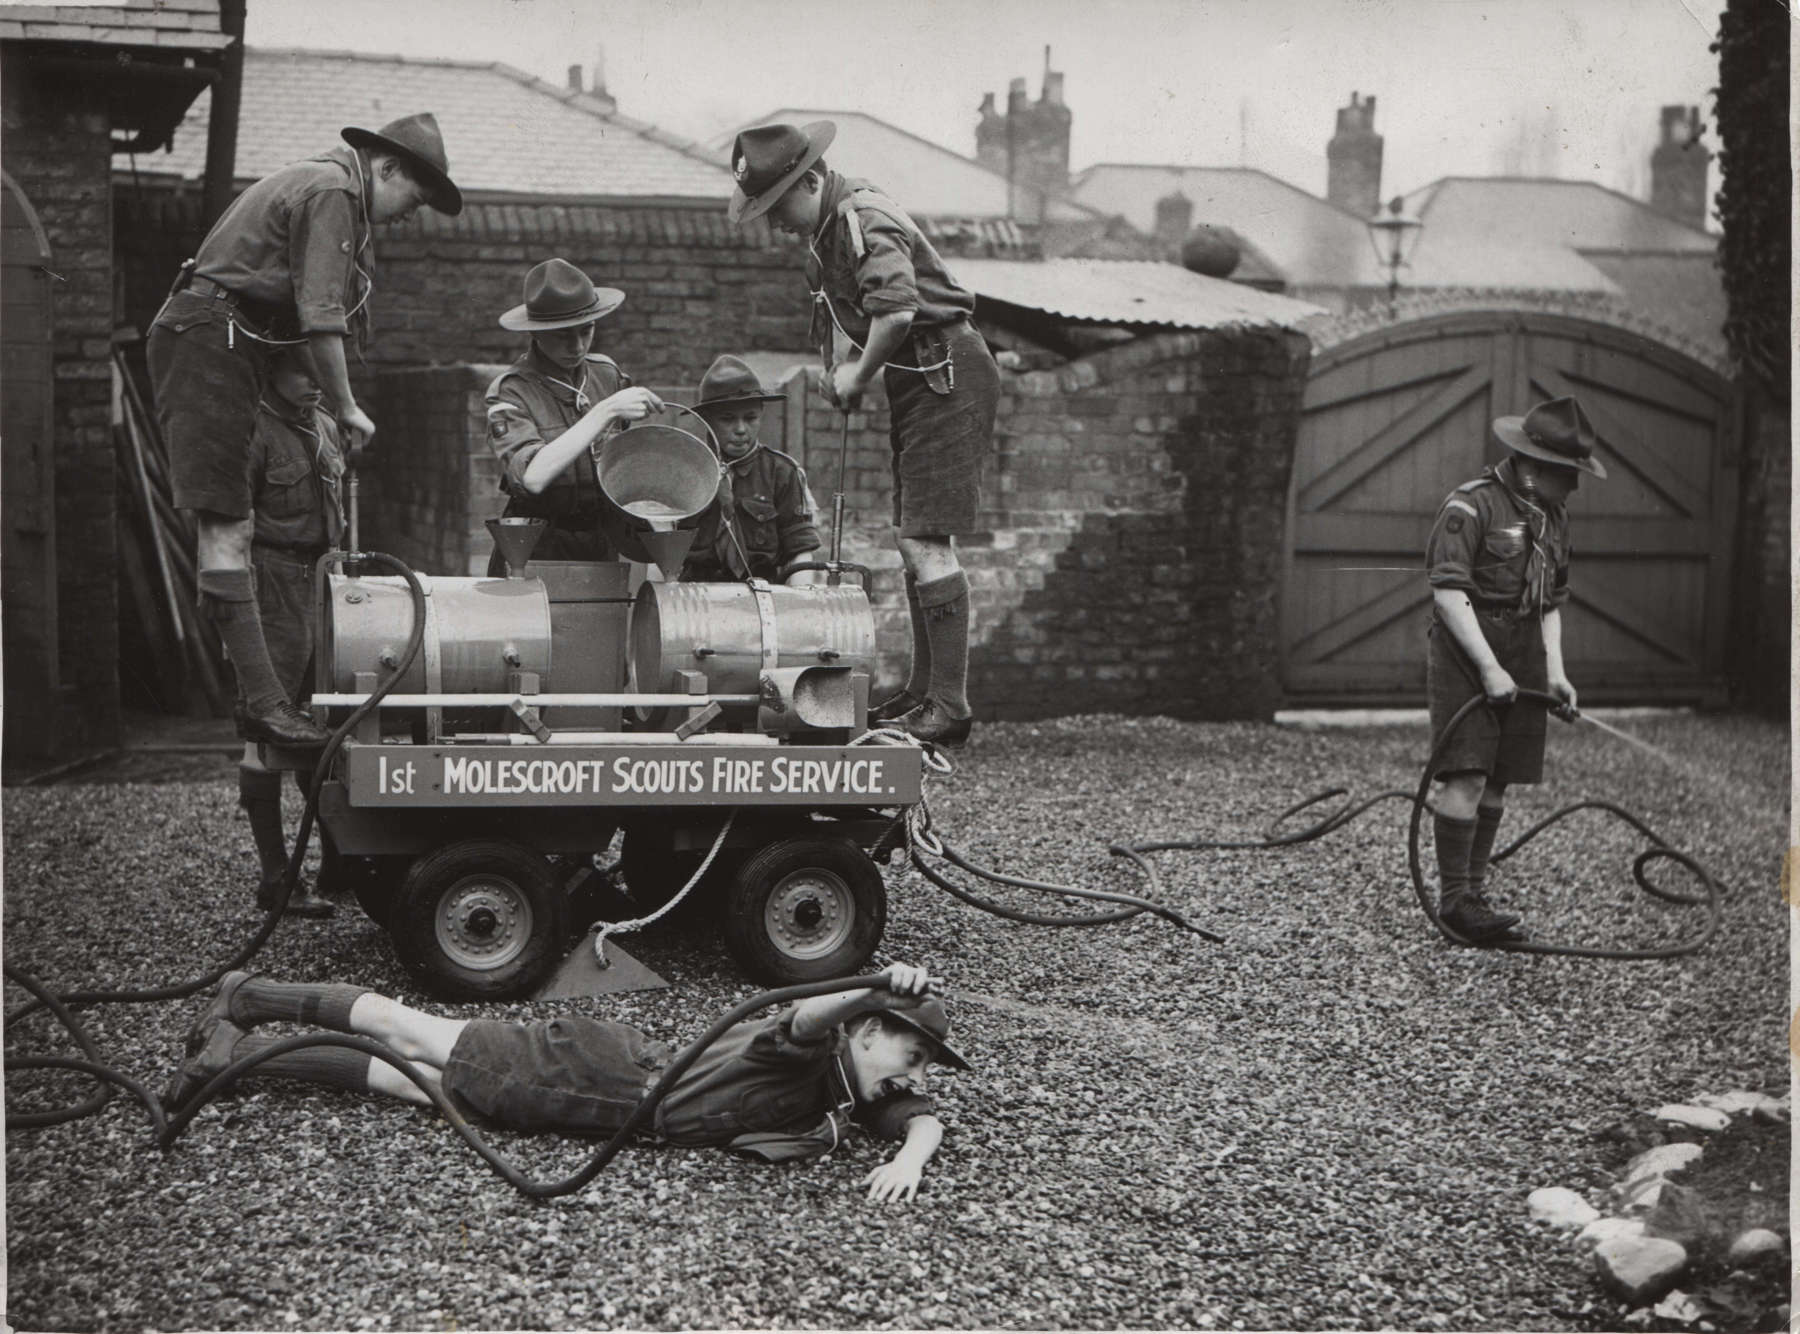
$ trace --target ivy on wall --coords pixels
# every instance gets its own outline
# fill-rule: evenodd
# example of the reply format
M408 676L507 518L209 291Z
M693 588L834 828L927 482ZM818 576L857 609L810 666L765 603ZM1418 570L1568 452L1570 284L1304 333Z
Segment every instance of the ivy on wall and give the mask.
M1789 12L1782 0L1729 0L1712 50L1719 55L1719 87L1715 90L1721 149L1719 159L1721 185L1715 202L1724 231L1718 253L1729 310L1724 332L1736 358L1767 389L1785 399L1789 395L1790 352L1791 175L1788 155L1789 69Z

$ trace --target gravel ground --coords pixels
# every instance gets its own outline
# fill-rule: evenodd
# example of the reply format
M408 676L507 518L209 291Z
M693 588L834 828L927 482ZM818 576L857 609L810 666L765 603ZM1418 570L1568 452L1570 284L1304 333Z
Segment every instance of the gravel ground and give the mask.
M1167 901L1229 939L1214 947L1147 916L1093 931L1020 927L956 903L911 873L889 870L892 915L881 958L925 962L958 986L957 1041L979 1068L938 1085L949 1138L912 1207L869 1208L857 1182L882 1156L864 1139L815 1164L768 1168L707 1151L629 1151L581 1195L538 1204L514 1195L428 1111L271 1082L215 1103L167 1155L151 1147L144 1115L126 1098L87 1122L7 1136L8 1322L26 1329L796 1327L1617 1328L1621 1317L1565 1241L1532 1232L1523 1202L1537 1185L1603 1186L1604 1131L1640 1109L1708 1090L1785 1088L1786 919L1776 883L1786 827L1785 731L1736 716L1667 716L1627 724L1690 767L1669 769L1591 728L1552 728L1551 787L1517 792L1509 827L1581 795L1615 799L1708 863L1729 890L1723 933L1701 956L1665 963L1608 963L1450 950L1418 915L1405 877L1403 805L1388 803L1323 842L1275 852L1158 855ZM1411 727L1315 730L1106 718L984 726L953 777L931 788L939 829L981 861L1066 883L1134 887L1103 850L1110 839L1252 836L1274 811L1331 780L1365 791L1411 784L1425 737ZM158 984L226 954L253 926L246 907L253 859L227 763L207 760L183 781L104 780L6 791L6 956L58 986ZM1670 939L1694 919L1637 895L1627 877L1638 836L1591 813L1540 838L1496 884L1541 938L1602 944ZM751 989L693 927L629 943L676 991L539 1005L608 1013L678 1042ZM278 977L349 979L418 1001L382 933L347 903L330 923L284 925L257 965ZM113 1064L161 1088L196 1002L90 1010L91 1033ZM542 1178L572 1169L590 1145L499 1136L500 1145ZM84 1090L21 1072L6 1087L13 1108L75 1100ZM65 1049L41 1015L6 1034L9 1055Z

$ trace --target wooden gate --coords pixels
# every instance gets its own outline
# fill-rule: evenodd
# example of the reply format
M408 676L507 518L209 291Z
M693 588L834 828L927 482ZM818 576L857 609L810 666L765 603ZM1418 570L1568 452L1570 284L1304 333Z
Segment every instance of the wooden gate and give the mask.
M1735 397L1727 380L1688 358L1621 329L1560 316L1498 311L1448 315L1399 324L1318 353L1309 378L1290 491L1282 614L1283 686L1297 702L1420 703L1424 695L1423 640L1429 601L1422 554L1435 515L1447 493L1507 453L1491 435L1491 420L1554 396L1576 394L1597 429L1608 481L1586 480L1570 504L1574 560L1564 639L1570 674L1587 702L1654 702L1718 698L1722 693L1735 497Z
M8 759L41 760L54 752L59 680L55 540L54 446L52 417L53 341L51 251L37 215L11 177L0 173L0 441L0 509L3 519L5 709L5 751Z

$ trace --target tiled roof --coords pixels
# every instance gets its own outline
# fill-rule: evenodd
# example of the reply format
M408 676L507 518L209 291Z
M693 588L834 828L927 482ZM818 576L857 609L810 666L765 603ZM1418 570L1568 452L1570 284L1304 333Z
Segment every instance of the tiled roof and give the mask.
M1199 329L1239 325L1296 326L1303 320L1323 313L1320 307L1225 280L1204 277L1172 263L1061 259L1038 262L962 259L955 264L955 276L983 299L1055 314L1068 319L1119 325L1149 325Z
M1446 177L1404 197L1406 210L1424 222L1427 235L1455 236L1464 245L1485 244L1556 246L1582 250L1614 249L1713 252L1718 238L1659 213L1643 202L1591 182L1535 178L1492 178Z
M599 103L499 63L477 63L303 50L248 48L246 54L236 164L238 179L254 179L290 162L338 145L341 128L356 124L373 129L400 116L430 110L442 129L452 177L465 192L592 197L713 198L723 207L732 185L729 173L683 140L603 108ZM177 132L172 153L137 159L139 173L172 173L195 179L203 173L210 97L203 94Z
M1501 290L1555 290L1599 294L1617 294L1619 289L1601 272L1574 250L1555 244L1531 244L1528 238L1512 243L1473 240L1426 225L1419 234L1408 265L1400 271L1400 282L1407 287L1438 287ZM1386 284L1386 269L1377 281Z
M1193 203L1192 223L1224 227L1247 239L1290 285L1300 287L1361 285L1379 280L1364 221L1263 171L1249 168L1220 168L1108 163L1090 167L1072 178L1071 193L1076 200L1102 212L1120 214L1140 229L1154 231L1156 202L1177 191Z
M758 125L829 120L837 125L837 135L826 156L829 165L850 176L866 178L916 216L980 219L1008 217L1008 188L1006 177L973 160L875 117L855 111L791 108L776 109L707 141L707 149L722 165L727 163L734 138L743 129ZM1065 202L1051 201L1050 220L1074 220L1092 216L1090 210Z
M173 50L218 50L230 45L232 39L221 32L218 0L119 0L115 5L0 5L0 39L50 41L157 47Z

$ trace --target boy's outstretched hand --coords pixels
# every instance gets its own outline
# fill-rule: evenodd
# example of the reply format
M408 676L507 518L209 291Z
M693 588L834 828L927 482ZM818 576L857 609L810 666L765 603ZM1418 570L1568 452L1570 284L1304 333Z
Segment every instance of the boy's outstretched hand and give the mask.
M916 1196L922 1176L922 1165L906 1161L903 1154L873 1170L863 1179L869 1187L868 1200L877 1203L898 1203L911 1202Z

